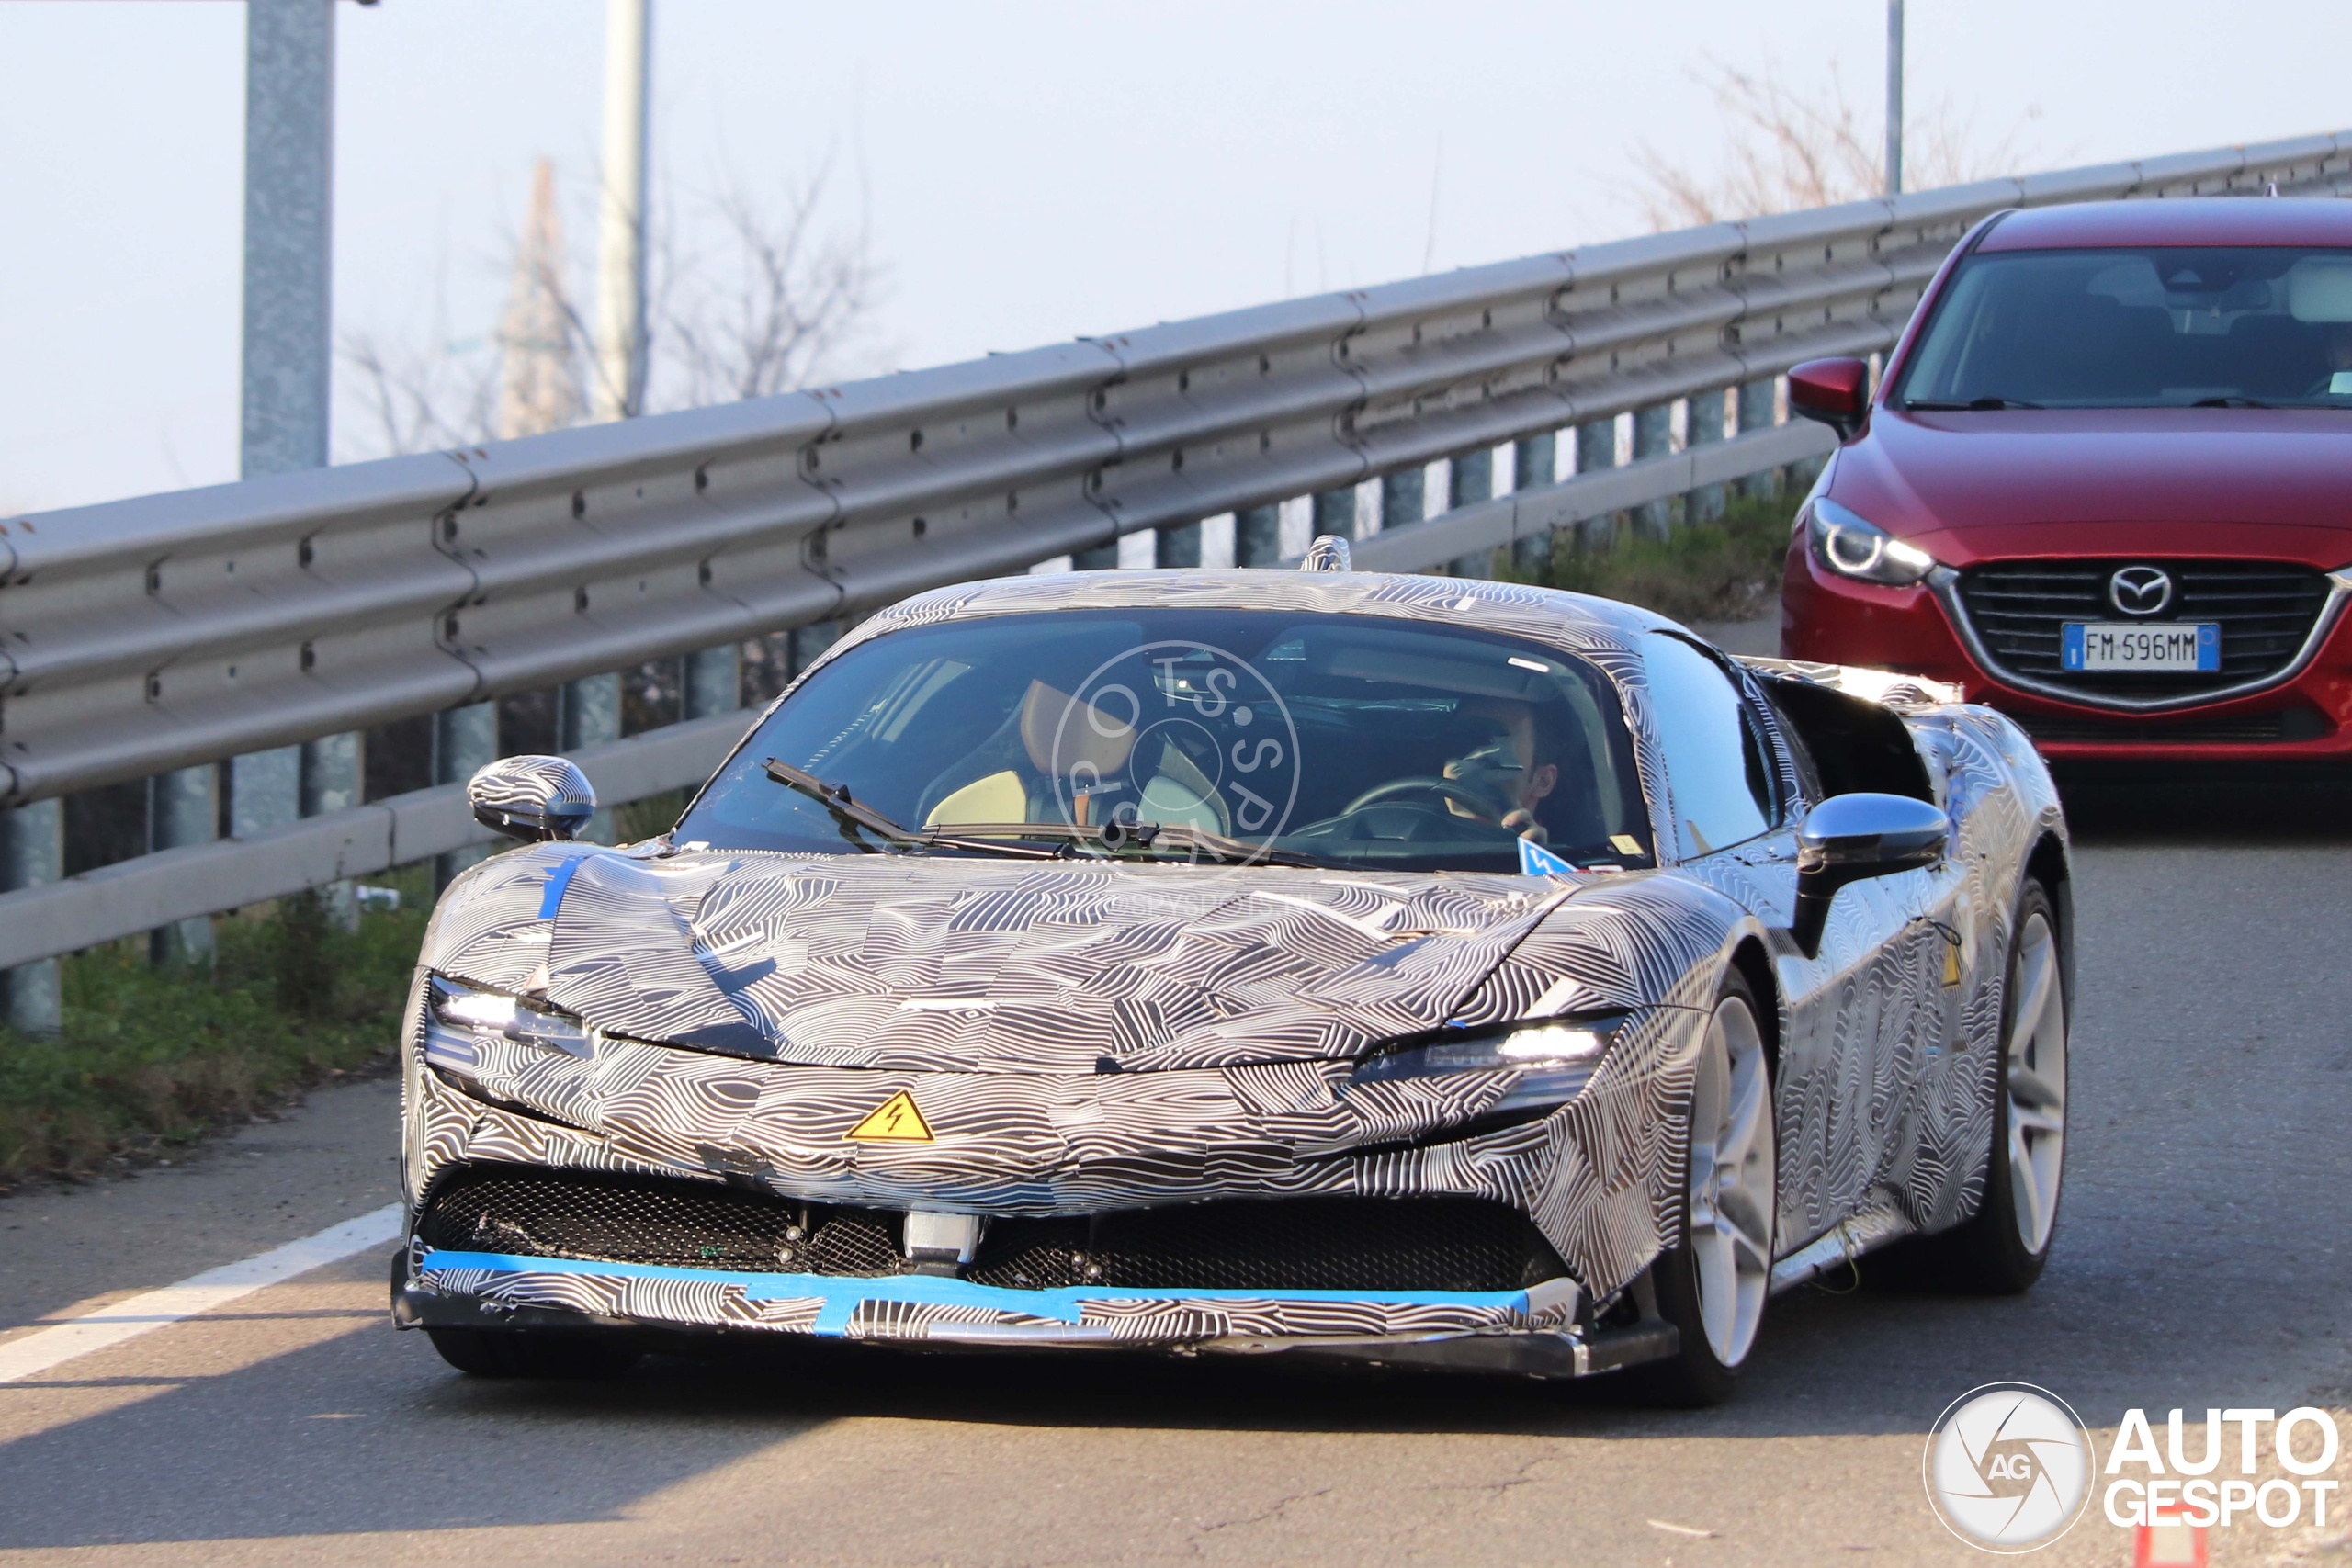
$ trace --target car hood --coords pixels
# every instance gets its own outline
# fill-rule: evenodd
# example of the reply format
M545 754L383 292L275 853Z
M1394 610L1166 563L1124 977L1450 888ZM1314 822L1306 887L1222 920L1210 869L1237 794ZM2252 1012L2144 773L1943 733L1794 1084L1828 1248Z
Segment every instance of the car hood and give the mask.
M1540 976L1498 977L1511 952L1542 925L1547 953L1577 950L1573 901L1602 880L1136 864L1070 865L969 859L704 852L653 859L572 845L538 845L495 857L451 886L425 939L424 964L458 980L535 997L618 1036L803 1065L935 1071L1089 1073L1340 1058L1460 1018L1469 1002L1504 1017L1629 1005L1639 998L1641 964L1617 929L1596 933L1573 979L1556 961Z
M2293 560L2329 570L2352 561L2352 518L2342 500L2352 479L2352 413L2329 410L2166 409L1903 413L1880 408L1864 437L1838 452L1828 483L1831 497L1954 567L2001 557L2097 554L2238 556Z

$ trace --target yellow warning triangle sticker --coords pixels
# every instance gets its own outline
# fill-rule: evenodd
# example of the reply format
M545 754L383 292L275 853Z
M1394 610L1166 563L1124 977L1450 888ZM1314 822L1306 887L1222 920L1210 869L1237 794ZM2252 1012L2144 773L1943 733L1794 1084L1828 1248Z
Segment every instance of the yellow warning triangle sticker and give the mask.
M1959 948L1949 942L1946 946L1942 984L1945 987L1958 987L1962 982Z
M850 1140L885 1142L933 1142L935 1136L909 1092L901 1090L884 1102L844 1135Z

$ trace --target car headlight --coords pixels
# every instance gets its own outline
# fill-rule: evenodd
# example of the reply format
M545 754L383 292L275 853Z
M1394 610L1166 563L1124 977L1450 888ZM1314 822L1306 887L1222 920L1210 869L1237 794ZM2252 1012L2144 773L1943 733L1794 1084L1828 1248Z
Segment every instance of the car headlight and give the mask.
M1501 1099L1485 1109L1484 1114L1562 1104L1582 1090L1629 1015L1620 1014L1536 1021L1402 1046L1364 1060L1351 1075L1351 1084L1390 1082L1476 1071L1518 1069L1521 1077Z
M428 1063L469 1073L478 1065L478 1041L498 1039L555 1051L585 1060L594 1056L594 1043L584 1023L574 1016L535 1006L515 997L464 985L435 975L429 981L428 1010L424 1045Z
M1927 552L1893 536L1848 508L1825 497L1816 497L1808 503L1808 528L1814 557L1826 569L1844 577L1897 586L1917 584L1938 564Z

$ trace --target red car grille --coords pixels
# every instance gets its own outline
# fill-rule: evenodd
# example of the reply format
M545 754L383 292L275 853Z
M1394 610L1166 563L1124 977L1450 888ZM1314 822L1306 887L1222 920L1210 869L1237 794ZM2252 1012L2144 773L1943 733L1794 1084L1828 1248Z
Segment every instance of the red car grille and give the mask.
M2186 695L2279 674L2303 647L2328 599L2328 578L2316 570L2268 562L2139 560L1991 562L1968 569L1960 575L1959 598L1978 638L2000 671L2079 690L2092 702L2101 691L2134 696ZM2221 671L2212 673L2153 675L2066 672L2061 663L2062 626L2069 622L2137 621L2118 612L2107 597L2109 581L2119 568L2156 565L2172 576L2172 601L2154 621L2214 622L2220 626Z
M2030 714L2011 715L2035 741L2052 744L2124 745L2245 745L2312 740L2325 737L2332 727L2315 707L2299 707L2219 719L2115 720Z

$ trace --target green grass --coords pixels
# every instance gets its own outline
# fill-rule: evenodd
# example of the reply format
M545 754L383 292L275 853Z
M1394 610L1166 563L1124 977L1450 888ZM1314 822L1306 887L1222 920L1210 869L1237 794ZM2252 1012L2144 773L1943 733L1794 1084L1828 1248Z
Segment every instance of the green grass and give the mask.
M217 961L210 968L151 966L143 938L112 943L62 960L63 1028L55 1039L30 1039L0 1029L0 1188L37 1176L87 1176L111 1161L153 1157L278 1105L316 1083L388 1063L433 895L428 866L371 881L401 888L401 910L365 913L356 933L334 929L311 897L282 900L263 917L216 919Z
M1579 548L1577 530L1563 529L1555 535L1552 557L1532 572L1511 567L1508 551L1496 552L1498 578L1594 594L1640 605L1678 620L1742 620L1766 614L1775 604L1794 509L1802 495L1793 491L1783 497L1732 497L1720 519L1679 523L1663 540L1621 525L1605 548Z

